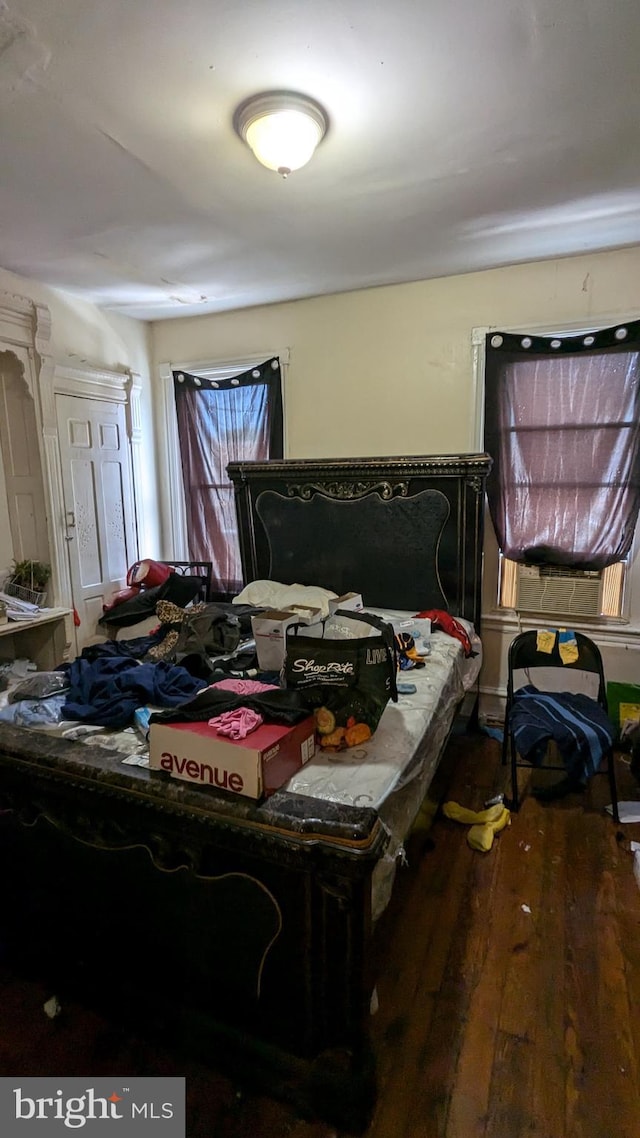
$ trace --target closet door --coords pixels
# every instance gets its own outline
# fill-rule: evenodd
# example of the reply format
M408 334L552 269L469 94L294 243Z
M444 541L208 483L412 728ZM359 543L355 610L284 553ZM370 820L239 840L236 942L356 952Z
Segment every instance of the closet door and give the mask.
M127 568L135 559L135 524L124 404L62 394L56 394L56 406L61 462L66 531L73 599L80 621L78 629L78 650L105 632L96 624L103 612L103 604L126 583Z

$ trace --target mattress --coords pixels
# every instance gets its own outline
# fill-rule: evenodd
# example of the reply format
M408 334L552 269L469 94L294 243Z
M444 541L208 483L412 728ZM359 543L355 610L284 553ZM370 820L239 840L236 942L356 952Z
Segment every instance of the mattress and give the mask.
M443 727L446 738L456 707L464 695L463 674L463 649L459 641L440 631L431 635L431 651L423 668L414 668L398 676L416 685L416 693L409 695L400 695L397 703L388 703L373 737L362 746L327 754L320 752L293 776L285 788L294 792L350 806L367 806L379 810L391 793L407 782L420 777L433 752L437 751Z
M380 811L390 796L411 782L417 782L424 794L458 705L470 683L469 665L474 666L474 661L465 661L461 642L443 632L434 631L430 639L430 653L425 660L425 666L398 673L400 678L415 684L416 693L399 696L398 703L388 703L373 737L361 746L334 753L319 752L286 785L286 790L347 806L370 807ZM118 751L130 761L144 763L147 755L146 739L133 728L111 731L88 724L68 721L38 722L31 716L13 721L23 726L35 727L66 738L78 739ZM389 620L406 618L411 614L394 611L371 610ZM0 712L0 718L9 718L9 714L29 705L15 705ZM476 646L475 675L479 670L480 653ZM6 703L7 693L1 693L0 705ZM49 699L38 706L52 705Z
M361 746L334 753L318 752L283 788L292 792L346 806L370 807L378 811L393 833L401 837L411 823L431 781L457 708L466 690L475 682L481 663L481 645L471 626L467 625L473 640L475 657L466 661L460 640L439 631L432 632L424 667L415 667L398 675L416 686L415 693L399 696L397 703L389 702L371 739ZM34 723L31 716L27 722L16 720L20 725L35 727L66 738L77 739L120 752L121 761L146 765L148 758L146 739L134 728L112 731L82 723L63 721ZM393 610L370 609L389 621L406 620L411 614ZM0 712L2 718L27 705L14 705ZM1 693L0 704L6 703L7 693Z

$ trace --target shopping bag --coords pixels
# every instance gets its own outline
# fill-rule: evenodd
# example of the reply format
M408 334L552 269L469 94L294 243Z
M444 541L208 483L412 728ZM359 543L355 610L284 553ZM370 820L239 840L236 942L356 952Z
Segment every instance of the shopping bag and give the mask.
M337 610L321 638L297 631L287 632L283 678L285 686L302 692L315 717L319 745L326 749L340 750L361 744L371 737L389 700L397 701L396 675L397 664L393 625L370 613ZM343 628L339 637L331 632L337 618L343 619ZM362 624L362 635L357 634L358 623Z

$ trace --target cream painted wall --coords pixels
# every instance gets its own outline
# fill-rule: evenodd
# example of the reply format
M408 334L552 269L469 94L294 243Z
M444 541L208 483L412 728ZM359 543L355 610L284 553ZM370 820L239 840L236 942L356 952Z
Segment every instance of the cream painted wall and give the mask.
M458 452L475 448L475 394L473 388L471 331L474 326L560 325L606 321L639 311L640 247L619 252L511 267L492 271L329 296L223 314L161 321L153 324L153 352L156 363L237 358L286 346L291 350L285 396L288 457L327 457Z
M291 354L284 392L288 457L339 457L359 455L441 454L480 449L470 340L473 327L525 328L605 325L640 314L640 246L619 251L528 264L448 278L373 289L217 315L158 322L153 325L153 352L156 368L163 363L234 359L288 347ZM490 710L503 691L505 650L516 629L515 621L493 612L495 597L495 543L489 534L486 548L483 701ZM612 678L637 680L640 675L640 556L636 554L632 577L631 624L597 631ZM163 422L158 418L159 439L163 440Z
M155 453L150 365L150 326L117 314L104 311L72 295L20 277L0 268L0 289L48 306L51 316L51 352L56 362L78 367L88 365L109 370L129 369L140 376L142 410L143 452L148 458L149 482L141 488L143 531L140 536L142 548L152 556L159 549L159 516L157 501L155 464L152 457ZM2 465L0 461L0 580L10 567L13 557Z

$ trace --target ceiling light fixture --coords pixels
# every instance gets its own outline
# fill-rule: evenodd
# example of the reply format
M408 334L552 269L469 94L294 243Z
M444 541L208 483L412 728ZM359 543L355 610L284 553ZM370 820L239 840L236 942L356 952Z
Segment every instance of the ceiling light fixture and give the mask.
M260 163L286 178L292 171L300 168L308 162L328 129L328 117L323 108L311 98L294 92L284 91L272 91L253 96L244 101L236 110L233 121L235 130L251 149Z

